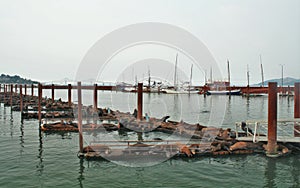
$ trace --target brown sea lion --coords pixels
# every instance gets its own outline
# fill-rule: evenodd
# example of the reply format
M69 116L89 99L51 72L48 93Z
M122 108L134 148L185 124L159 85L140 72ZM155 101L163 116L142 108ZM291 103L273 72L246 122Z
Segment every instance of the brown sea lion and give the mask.
M230 145L230 149L229 147L230 151L240 150L247 149L261 149L261 145L257 143L247 142L237 142L231 146Z

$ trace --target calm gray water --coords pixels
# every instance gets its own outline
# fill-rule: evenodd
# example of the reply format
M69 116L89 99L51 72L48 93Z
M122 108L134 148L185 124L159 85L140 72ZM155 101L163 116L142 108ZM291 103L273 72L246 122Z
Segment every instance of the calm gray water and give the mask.
M5 108L1 103L0 112L0 145L1 149L0 162L0 187L133 187L300 187L300 162L299 153L289 155L283 158L271 159L261 155L248 155L217 157L208 157L186 160L169 160L154 166L136 168L123 166L110 162L81 160L77 158L78 146L78 133L54 134L47 134L39 132L37 121L33 120L21 122L20 113L11 111L9 106ZM226 96L222 97L191 95L190 98L186 95L172 95L144 94L144 111L152 116L161 117L165 115L170 115L172 120L182 120L192 123L200 122L205 125L212 125L225 128L229 127L234 128L234 122L252 119L267 119L267 97L253 98L249 99L234 95L230 100ZM129 93L99 92L99 106L126 111L133 111L136 104L136 94ZM294 99L278 98L278 118L293 118ZM90 91L83 94L85 104L91 104ZM61 92L56 92L56 96L66 100L65 93ZM45 95L51 96L45 91ZM73 100L77 100L75 95Z

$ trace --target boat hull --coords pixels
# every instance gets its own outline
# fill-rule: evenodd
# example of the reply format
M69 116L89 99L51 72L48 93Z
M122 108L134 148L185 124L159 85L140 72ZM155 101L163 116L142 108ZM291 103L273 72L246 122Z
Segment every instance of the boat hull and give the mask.
M241 94L241 90L234 90L228 91L230 90L226 90L222 91L207 91L207 94L210 95L240 95Z

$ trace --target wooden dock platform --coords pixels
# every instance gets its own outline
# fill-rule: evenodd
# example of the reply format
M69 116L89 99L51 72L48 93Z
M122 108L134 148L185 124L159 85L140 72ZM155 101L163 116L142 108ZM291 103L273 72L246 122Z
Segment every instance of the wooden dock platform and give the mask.
M282 136L278 136L277 138L277 142L286 143L300 143L300 137L294 137ZM238 137L237 139L238 141L242 141L253 142L253 138L252 136L249 136L245 137ZM258 142L267 142L268 140L269 139L265 136L258 136L260 137L256 137L255 141Z

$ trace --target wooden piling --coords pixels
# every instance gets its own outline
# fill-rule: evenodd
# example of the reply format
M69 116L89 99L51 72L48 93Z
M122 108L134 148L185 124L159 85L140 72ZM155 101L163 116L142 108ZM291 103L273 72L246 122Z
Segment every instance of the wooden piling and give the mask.
M80 153L84 152L83 151L83 143L82 126L82 101L81 86L81 82L78 82L77 86L78 98L78 122L79 138L79 145Z
M20 85L20 109L21 115L22 117L23 109L23 96L22 85Z
M41 102L42 98L42 85L40 84L38 84L38 116L40 126L41 124L41 104L42 100Z
M54 102L54 84L52 84L51 89L52 93L51 91L52 95L51 94L52 97L52 102Z
M97 110L97 84L94 84L94 88L93 92L94 98L93 96L94 101L93 102L94 110Z
M71 84L68 84L68 104L70 108L72 104L71 99L71 90L72 88Z
M15 88L15 93L17 93L17 87L18 87L16 83Z
M300 118L300 83L298 82L299 83L295 83L294 88L294 118ZM294 127L294 136L296 137L300 137L300 125L295 124Z
M143 118L143 83L138 83L138 102L137 100L138 106L138 111L137 118L138 120L142 120Z
M277 153L277 83L275 82L269 82L268 89L268 138L267 151L267 155L276 155Z
M31 88L31 96L34 96L34 85L32 83Z

